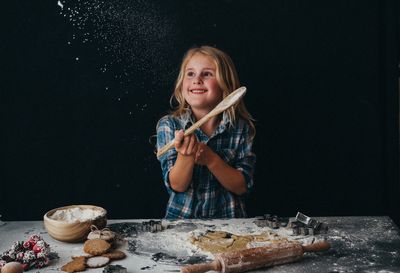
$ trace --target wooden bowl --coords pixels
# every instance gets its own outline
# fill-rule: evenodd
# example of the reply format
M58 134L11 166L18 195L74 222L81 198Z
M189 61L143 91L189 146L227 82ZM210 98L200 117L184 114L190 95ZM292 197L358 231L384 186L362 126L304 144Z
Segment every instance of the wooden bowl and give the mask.
M97 206L87 205L71 205L53 209L47 212L44 216L44 225L50 236L57 240L64 242L79 242L84 241L91 230L91 226L94 225L99 229L101 229L105 227L107 223L107 217L106 219L107 212L105 209ZM91 209L96 210L101 212L100 215L92 219L81 221L69 222L61 220L52 219L51 217L57 210L74 209L72 208Z

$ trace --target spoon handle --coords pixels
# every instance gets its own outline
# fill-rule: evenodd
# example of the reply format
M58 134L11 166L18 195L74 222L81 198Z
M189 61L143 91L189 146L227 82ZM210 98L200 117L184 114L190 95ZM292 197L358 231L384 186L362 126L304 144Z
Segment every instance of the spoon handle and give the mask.
M200 127L205 123L211 118L217 114L219 114L215 112L210 112L202 118L195 123L184 132L184 136L190 135L192 133L198 128ZM170 149L174 147L174 143L175 139L174 139L168 143L159 150L157 152L157 158L161 157L164 154Z

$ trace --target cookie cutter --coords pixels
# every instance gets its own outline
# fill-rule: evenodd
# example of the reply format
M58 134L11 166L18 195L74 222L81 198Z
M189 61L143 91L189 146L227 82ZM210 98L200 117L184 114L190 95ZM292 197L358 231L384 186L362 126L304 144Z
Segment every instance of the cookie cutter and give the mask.
M164 229L162 225L161 221L151 220L150 221L146 221L142 222L141 226L141 230L147 232L151 232L153 233L161 231Z
M273 229L277 229L281 227L286 227L288 223L288 221L286 221L282 218L280 218L276 215L270 214L265 214L262 216L257 216L255 221L254 222L257 226L262 227L268 227Z
M257 216L254 222L257 226L262 227L266 227L267 225L267 223L264 217L262 216Z
M315 228L318 223L318 222L310 217L309 217L305 215L300 212L298 212L295 218L298 221L306 225L307 226Z
M298 212L294 220L291 220L288 225L288 227L292 228L293 234L294 235L315 235L321 233L327 233L328 229L328 228L327 224L323 223L308 216L300 212Z

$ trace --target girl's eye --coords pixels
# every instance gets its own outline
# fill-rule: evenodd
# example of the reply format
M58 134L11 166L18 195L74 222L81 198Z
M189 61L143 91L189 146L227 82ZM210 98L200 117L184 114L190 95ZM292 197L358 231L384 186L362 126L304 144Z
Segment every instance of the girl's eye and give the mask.
M202 74L206 77L212 77L213 75L214 74L210 71L206 71Z
M185 74L189 77L193 77L195 74L193 71L189 71Z

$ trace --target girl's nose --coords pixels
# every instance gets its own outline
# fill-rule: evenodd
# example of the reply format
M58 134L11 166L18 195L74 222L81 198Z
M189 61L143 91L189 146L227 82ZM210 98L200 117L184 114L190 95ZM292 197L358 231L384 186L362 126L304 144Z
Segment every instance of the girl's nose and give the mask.
M197 75L199 76L195 76L193 79L193 83L195 84L199 84L202 83L202 80L200 75Z

